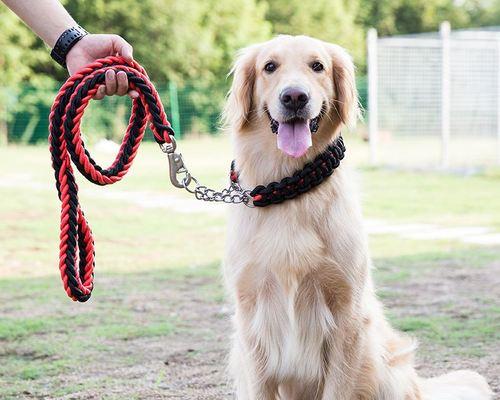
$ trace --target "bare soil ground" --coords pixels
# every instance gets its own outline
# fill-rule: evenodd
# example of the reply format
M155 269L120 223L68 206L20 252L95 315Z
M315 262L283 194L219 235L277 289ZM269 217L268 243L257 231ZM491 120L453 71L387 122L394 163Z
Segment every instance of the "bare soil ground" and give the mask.
M90 363L73 368L56 378L47 376L46 390L25 390L18 398L54 398L51 391L55 384L79 389L56 398L65 399L226 399L232 398L225 369L230 337L230 307L220 299L220 286L217 278L213 276L198 277L190 276L158 282L157 277L137 275L133 278L137 287L152 287L150 291L139 291L125 299L113 298L95 300L100 301L116 301L136 313L145 315L145 324L149 315L163 315L177 320L175 331L170 335L103 341L103 347L85 349L90 355ZM473 315L487 318L485 306L500 297L500 263L490 263L486 267L473 270L450 263L443 263L434 269L402 283L386 283L382 285L384 301L396 324L420 338L420 348L417 358L417 367L422 376L433 376L452 370L467 368L477 370L486 377L498 395L500 384L500 367L498 363L498 340L479 341L475 334L458 335L459 344L453 341L453 335L457 335L457 327L447 324L448 319L464 321L463 330L467 329L467 321ZM102 278L100 283L104 292L122 284L119 279ZM429 316L442 322L442 338L432 330L426 320ZM414 322L424 321L422 325L408 323L408 317ZM26 353L26 357L37 356Z

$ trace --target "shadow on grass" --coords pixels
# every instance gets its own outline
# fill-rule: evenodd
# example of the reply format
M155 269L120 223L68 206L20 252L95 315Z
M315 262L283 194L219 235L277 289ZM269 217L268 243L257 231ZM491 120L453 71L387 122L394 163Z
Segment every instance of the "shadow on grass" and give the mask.
M217 263L193 269L158 270L151 272L98 276L93 296L90 301L84 304L76 303L67 298L57 276L28 279L0 279L0 398L12 398L30 393L44 394L43 387L50 387L50 397L59 392L55 381L66 375L77 373L82 366L95 364L96 360L102 360L106 363L122 366L137 363L136 358L127 352L128 343L151 339L161 341L186 329L182 316L175 312L184 296L191 297L195 294L201 296L202 300L213 301L206 293L221 292L217 277L220 271ZM74 389L74 385L69 385L68 394Z

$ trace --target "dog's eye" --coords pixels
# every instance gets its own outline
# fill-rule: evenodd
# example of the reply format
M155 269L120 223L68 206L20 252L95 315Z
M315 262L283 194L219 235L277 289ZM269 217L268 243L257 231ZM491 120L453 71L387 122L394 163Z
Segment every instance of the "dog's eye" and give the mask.
M324 70L324 67L322 63L317 61L311 64L311 68L316 72L320 72Z
M264 70L269 73L276 71L277 67L277 65L273 62L269 62L264 66Z

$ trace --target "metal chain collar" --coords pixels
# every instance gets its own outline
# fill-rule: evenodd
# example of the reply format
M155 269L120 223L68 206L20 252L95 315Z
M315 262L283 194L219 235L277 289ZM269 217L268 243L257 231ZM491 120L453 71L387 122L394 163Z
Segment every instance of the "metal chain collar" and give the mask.
M212 189L200 184L197 179L193 177L185 165L181 154L175 151L177 146L174 137L170 135L171 143L166 143L160 144L161 150L167 154L169 163L169 171L171 183L176 187L183 188L190 193L194 194L197 200L212 202L221 202L231 204L243 204L249 207L253 208L251 190L246 190L242 188L238 182L231 181L230 186L219 191Z

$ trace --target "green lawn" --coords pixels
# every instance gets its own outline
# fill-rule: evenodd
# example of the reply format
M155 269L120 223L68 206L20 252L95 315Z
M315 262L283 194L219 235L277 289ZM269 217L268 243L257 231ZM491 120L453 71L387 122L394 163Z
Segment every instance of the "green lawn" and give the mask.
M189 195L169 185L167 159L154 144L144 143L130 173L123 181L111 187L93 187L78 176L81 203L93 229L96 245L96 287L91 301L85 305L71 302L63 292L57 270L59 204L54 186L47 147L0 147L0 398L89 398L124 398L120 388L126 388L127 398L151 398L174 388L163 389L165 382L173 379L160 361L173 348L189 339L191 359L197 361L203 339L210 343L228 329L218 327L216 317L205 317L203 306L217 311L225 302L219 279L219 266L224 246L225 218L223 213L198 210L187 212L162 206L163 198L189 199ZM474 246L451 240L411 240L387 234L370 237L370 244L376 267L375 274L380 296L388 306L390 318L399 328L421 338L423 363L432 363L434 357L460 355L474 363L498 346L500 312L495 291L487 288L493 273L498 270L500 251L499 246ZM370 218L399 223L417 222L454 226L485 226L500 231L500 172L493 170L470 176L370 168L357 161L365 215ZM179 145L188 166L201 182L218 187L225 186L231 151L227 138L181 140ZM357 160L367 151L364 144L347 137L348 158ZM123 198L124 192L128 197L152 200L147 208ZM445 283L451 285L448 291L438 285ZM109 155L97 154L98 159L109 159ZM201 311L192 311L192 301ZM133 375L140 365L142 372Z

